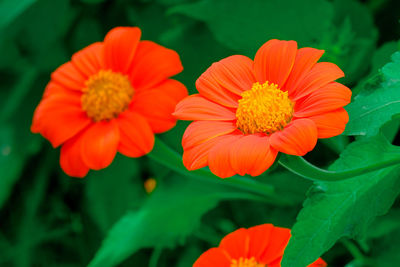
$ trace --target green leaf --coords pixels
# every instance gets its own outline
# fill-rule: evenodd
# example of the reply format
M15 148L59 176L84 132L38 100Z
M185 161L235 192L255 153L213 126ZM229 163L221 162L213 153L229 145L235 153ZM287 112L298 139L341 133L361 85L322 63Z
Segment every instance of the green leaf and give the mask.
M161 248L165 247L172 248L178 243L181 243L192 231L198 227L202 215L216 206L219 201L226 199L246 198L246 193L237 192L234 190L227 189L223 186L211 185L192 179L186 179L183 177L178 177L176 182L172 185L158 185L152 195L139 211L135 212L129 212L112 227L97 253L89 265L90 267L99 266L115 266L119 264L141 248L156 247Z
M291 0L273 0L269 1L259 0L254 0L250 2L238 0L221 0L217 1L209 0L204 0L191 4L186 4L174 7L170 9L170 13L179 13L205 22L216 37L218 41L228 47L244 54L253 56L257 49L264 43L270 39L276 38L290 40L296 40L302 46L309 45L320 39L324 32L328 31L331 25L333 17L333 11L332 4L324 0L307 0L303 1Z
M316 183L310 191L301 211L298 216L297 221L292 230L292 237L285 251L282 266L287 267L306 266L315 260L336 243L338 239L344 236L356 238L362 237L373 219L386 213L400 192L400 166L394 166L356 177L345 181ZM400 148L392 145L380 135L351 143L336 162L331 166L331 170L340 170L366 164L371 164L379 159L396 156L400 157Z
M215 39L211 32L202 24L193 22L193 21L184 20L176 26L163 33L161 37L161 42L166 45L166 46L175 50L179 53L184 67L184 71L176 76L177 80L183 82L187 87L190 95L197 92L194 85L197 78L213 63L225 57L232 55L235 52L227 49L218 42Z
M97 20L89 18L86 18L79 20L79 22L76 26L72 37L71 40L74 51L77 51L95 42L97 42L102 41L104 37L102 32L101 25Z
M8 197L14 185L17 181L23 171L23 167L28 156L37 152L40 148L41 142L41 138L30 133L29 128L32 116L32 96L29 90L37 79L38 74L35 68L31 68L25 72L23 76L18 80L14 86L11 86L10 92L1 104L0 115L0 204L0 209Z
M370 266L388 267L392 267L396 266L400 261L399 246L400 248L400 229L396 230L398 231L393 231L389 234L382 238L373 240L373 245L372 250L369 254L371 257L371 262ZM398 225L398 220L397 223Z
M152 4L140 6L128 6L125 11L126 11L126 16L130 24L137 26L142 30L142 39L147 40L152 40L163 45L165 44L159 42L160 34L171 28L170 21L166 19L165 8L159 4L153 3Z
M139 208L143 201L145 194L142 180L139 174L139 168L138 161L121 155L117 155L112 164L105 169L97 172L92 172L88 175L85 188L88 210L93 219L104 233L129 209Z
M106 0L80 0L84 3L91 4L98 4L103 2Z
M21 173L24 162L24 157L19 153L15 149L15 141L14 136L12 128L4 125L0 128L0 193L0 209L9 196L11 192L14 185L19 177Z
M373 22L373 18L368 8L357 1L353 0L333 0L334 15L332 27L330 31L325 32L317 46L327 51L322 60L336 63L344 71L345 75L341 82L348 83L352 83L358 80L369 69L372 54L374 50L377 37L377 31Z
M21 29L17 36L19 45L20 45L26 50L35 53L39 51L52 49L53 45L64 36L65 36L77 13L73 6L71 5L69 0L60 0L56 1L52 0L41 0L34 5L18 19L18 25Z
M382 237L389 234L395 230L399 230L400 226L399 222L400 220L400 210L398 209L390 209L392 210L385 215L377 218L376 219L372 224L370 228L375 230L373 231L368 231L367 234L367 238L370 239L374 239Z
M376 89L371 92L364 93L357 96L353 102L346 107L346 109L349 113L350 119L346 127L344 134L349 135L359 135L372 136L377 134L382 125L389 121L395 116L400 114L400 52L397 52L392 55L392 62L385 65L382 69L383 81Z
M389 42L385 43L376 50L373 55L372 60L372 66L371 73L377 73L379 69L383 67L389 60L390 62L391 56L392 54L400 50L400 43L397 41L391 41L393 42Z
M35 2L37 1L35 0L17 0L19 1L11 0L3 0L1 1L0 2L0 30L5 28L6 27L16 18L21 14Z

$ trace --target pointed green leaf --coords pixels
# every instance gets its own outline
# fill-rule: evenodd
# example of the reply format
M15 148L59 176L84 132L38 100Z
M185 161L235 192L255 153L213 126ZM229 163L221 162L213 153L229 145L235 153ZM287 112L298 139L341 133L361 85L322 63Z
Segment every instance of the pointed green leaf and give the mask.
M392 62L388 63L382 68L383 82L379 83L375 88L369 88L369 91L363 93L357 96L353 102L346 107L346 109L349 113L350 119L346 127L344 134L349 135L359 135L372 136L377 134L382 125L389 121L395 116L400 116L400 52L397 52L392 55Z
M282 267L302 267L310 264L335 244L337 240L344 236L351 237L362 237L372 220L376 217L386 213L400 192L400 168L399 165L383 169L347 180L335 182L321 182L314 185L310 191L303 208L298 215L297 221L292 229L292 237L285 251ZM331 170L339 170L366 164L371 164L379 159L396 156L400 156L400 148L389 144L381 135L352 143L341 155L339 159L331 166Z

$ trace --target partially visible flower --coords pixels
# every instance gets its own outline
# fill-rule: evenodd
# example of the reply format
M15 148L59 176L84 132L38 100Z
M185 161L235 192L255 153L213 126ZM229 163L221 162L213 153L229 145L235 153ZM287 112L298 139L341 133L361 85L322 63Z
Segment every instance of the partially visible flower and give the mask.
M269 168L274 162L278 152L300 156L304 155L315 147L318 138L328 138L342 133L349 118L344 106L350 102L351 92L347 87L334 81L345 75L334 63L318 62L324 51L311 48L298 49L295 41L270 40L261 47L256 54L254 61L245 56L235 55L215 63L202 74L196 82L199 94L188 96L177 105L174 115L181 120L194 120L187 128L182 140L184 152L183 163L190 171L208 166L213 173L223 178L236 174L257 176Z
M223 238L217 248L212 248L202 254L194 263L193 267L280 267L283 254L291 236L290 229L276 227L271 224L264 224L246 229L241 228L229 234ZM328 265L320 258L313 263L308 267L324 267Z
M153 178L148 178L144 183L144 187L146 192L149 194L153 192L156 187L157 183L157 181Z
M31 128L32 132L42 134L55 147L62 145L61 149L60 162L62 168L69 176L84 177L90 169L98 170L107 167L113 160L117 152L130 157L139 157L151 151L154 144L154 133L160 133L169 130L175 125L176 121L171 114L174 110L176 103L187 95L187 91L184 85L177 81L168 78L179 73L183 70L179 56L176 52L150 41L140 41L141 33L140 29L136 27L117 27L108 32L103 42L99 42L92 44L73 55L72 60L62 65L52 73L51 79L46 88L42 99L35 111Z

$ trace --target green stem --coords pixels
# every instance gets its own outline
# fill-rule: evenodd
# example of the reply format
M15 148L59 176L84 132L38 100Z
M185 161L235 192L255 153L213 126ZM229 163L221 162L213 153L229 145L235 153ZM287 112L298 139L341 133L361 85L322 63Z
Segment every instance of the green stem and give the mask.
M258 182L256 180L235 176L230 178L224 179L217 178L217 177L205 169L201 169L193 171L188 171L184 166L182 162L182 157L177 152L173 150L160 140L161 139L156 138L155 144L152 152L148 154L150 158L180 174L205 181L215 184L224 185L233 187L248 191L259 196L262 196L265 200L269 200L278 205L291 205L292 203L284 198L277 194L272 186Z
M370 165L353 169L341 171L330 171L319 168L312 164L308 162L303 158L298 156L282 155L279 160L279 164L290 171L302 177L315 181L338 181L347 179L358 176L381 169L387 167L398 164L400 164L400 157L393 158L389 159L383 159Z

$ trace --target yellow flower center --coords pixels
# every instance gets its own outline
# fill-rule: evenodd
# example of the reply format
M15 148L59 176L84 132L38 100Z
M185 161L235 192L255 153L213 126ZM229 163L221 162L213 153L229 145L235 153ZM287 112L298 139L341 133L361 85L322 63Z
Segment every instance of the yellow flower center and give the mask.
M264 133L269 134L283 129L285 125L291 121L293 114L293 103L289 98L287 92L284 92L279 89L276 84L269 84L268 81L261 85L259 82L254 83L251 89L246 91L241 94L242 98L238 102L238 107L236 113L237 120L236 125L244 134Z
M253 257L249 259L241 257L239 260L232 259L230 267L265 267L265 264L261 264L257 262L256 261L254 257Z
M117 117L119 113L120 113L127 109L135 90L132 87L128 77L122 74L113 72L109 70L101 70L96 74L91 76L85 83L86 87L83 90L83 94L81 98L82 106L83 110L85 110L88 116L94 121L108 120Z

